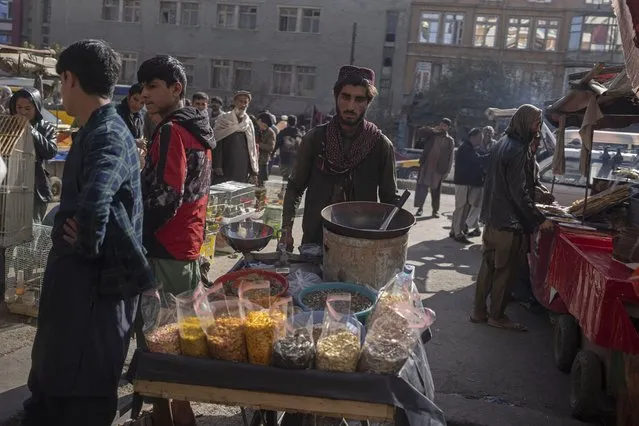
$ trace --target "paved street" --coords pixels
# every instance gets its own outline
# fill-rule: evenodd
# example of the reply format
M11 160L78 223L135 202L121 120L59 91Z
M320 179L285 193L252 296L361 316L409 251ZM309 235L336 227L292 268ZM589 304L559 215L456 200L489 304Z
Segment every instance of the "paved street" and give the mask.
M519 334L469 323L467 319L472 300L473 284L480 262L480 239L474 239L473 246L462 246L447 237L453 208L453 196L442 195L442 217L438 219L423 218L410 233L409 261L416 266L419 287L427 301L427 305L437 313L437 320L433 327L434 338L428 345L429 360L436 387L438 403L453 425L528 426L546 425L569 426L582 424L571 419L568 406L568 378L553 367L551 329L547 315L534 315L514 305L509 310L511 317L526 324L531 330L527 333ZM0 425L16 424L4 421L20 408L19 404L26 394L24 388L30 360L30 348L34 332L33 324L16 323L16 317L0 320ZM237 410L197 404L196 409L201 416L198 424L233 426L242 424ZM214 264L215 275L220 275L230 268L238 259L228 257L218 257ZM299 243L301 220L298 219L296 236ZM427 201L426 214L431 212Z

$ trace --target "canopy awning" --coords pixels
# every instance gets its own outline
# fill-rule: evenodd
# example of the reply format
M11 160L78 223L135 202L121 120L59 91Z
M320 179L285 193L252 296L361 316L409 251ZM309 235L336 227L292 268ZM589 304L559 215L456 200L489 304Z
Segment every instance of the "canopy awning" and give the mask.
M639 1L635 0L613 0L613 6L621 35L627 73L634 93L639 95Z

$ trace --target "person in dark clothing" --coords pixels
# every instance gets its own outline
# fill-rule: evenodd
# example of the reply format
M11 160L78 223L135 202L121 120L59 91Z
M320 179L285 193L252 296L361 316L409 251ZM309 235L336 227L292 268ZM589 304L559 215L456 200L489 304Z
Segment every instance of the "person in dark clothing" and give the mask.
M283 205L283 222L281 242L289 251L293 250L292 226L296 211L302 197L307 189L303 222L303 244L322 244L323 238L321 210L332 204L347 201L378 201L393 204L397 201L397 191L394 150L391 141L371 122L365 119L365 115L377 92L374 84L375 78L373 70L352 66L342 66L333 91L338 113L328 124L316 127L306 134L297 153L297 161L287 187Z
M249 181L256 183L259 169L258 162L258 151L255 136L255 125L246 112L253 96L247 91L238 91L234 97L234 109L227 113L222 114L216 119L214 131L217 141L217 146L213 154L214 183L219 183L227 181L245 182Z
M142 173L142 182L144 205L144 245L165 300L167 294L176 295L195 288L200 280L200 270L198 261L205 234L206 212L211 181L212 151L215 147L215 141L207 114L193 107L184 107L187 79L183 64L172 56L160 55L145 61L137 72L138 80L143 86L143 98L149 112L158 114L161 118L152 138L146 163ZM188 402L172 400L170 412L166 406L166 401L156 403L157 412L172 413L175 424L195 424L194 414Z
M615 155L612 160L613 166L613 170L615 170L619 168L622 164L624 160L622 153L620 148L618 148Z
M214 126L217 119L223 112L222 107L223 109L223 100L219 97L215 96L210 99L210 122L211 126Z
M31 397L25 403L24 426L79 425L110 426L117 411L117 391L130 340L140 294L153 289L154 279L142 246L142 205L138 156L134 139L111 103L114 87L120 74L121 62L119 55L103 40L83 40L73 44L61 53L56 66L61 82L64 109L77 118L81 128L75 136L65 164L62 195L52 234L52 245L45 273L39 309L38 327L32 351L32 366L28 381Z
M470 130L467 140L463 142L456 152L454 180L455 186L455 209L452 218L452 222L450 236L460 243L470 243L467 237L464 233L465 226L470 212L473 207L477 208L481 206L482 195L484 179L484 169L482 166L482 160L477 151L482 142L482 134L481 129L477 128ZM479 228L478 222L469 226L476 230Z
M258 117L257 122L259 133L258 138L259 154L258 165L259 163L258 186L263 187L266 180L268 180L268 165L275 148L276 139L276 135L272 128L273 123L271 114L263 113Z
M502 140L493 146L490 153L490 160L485 182L481 216L485 226L483 241L482 261L477 281L473 310L470 317L471 322L482 323L487 322L490 326L519 331L527 331L523 325L513 322L504 314L511 285L518 279L517 274L527 251L528 240L527 236L536 228L543 230L551 229L553 225L536 206L533 197L532 178L528 176L532 171L532 157L531 146L534 142L535 135L540 131L542 120L542 111L531 105L522 105L513 116ZM490 315L486 305L486 298L491 295Z
M289 115L287 121L287 127L278 134L275 148L275 152L279 151L280 166L280 173L283 179L282 191L280 193L280 198L282 198L288 181L294 168L297 152L301 144L303 135L302 131L297 126L297 117L293 115Z
M12 115L21 115L28 119L31 125L31 133L34 144L36 161L35 168L35 184L33 214L34 221L40 224L45 214L49 203L53 198L49 174L46 168L47 161L55 157L57 150L56 127L44 119L42 115L42 100L40 92L34 88L24 88L17 91L11 98L9 102L9 108Z
M129 89L127 97L123 99L116 109L121 118L122 118L136 140L138 141L144 138L144 129L145 119L143 111L144 105L142 98L142 86L139 84L134 84Z
M209 98L207 94L203 92L195 92L192 97L192 103L193 107L200 111L201 111L208 115Z

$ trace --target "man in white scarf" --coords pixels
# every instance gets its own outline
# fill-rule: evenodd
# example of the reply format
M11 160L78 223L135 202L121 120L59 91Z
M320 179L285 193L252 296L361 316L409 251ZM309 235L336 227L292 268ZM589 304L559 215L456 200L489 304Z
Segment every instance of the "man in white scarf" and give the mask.
M213 153L213 184L228 181L246 182L255 180L259 169L258 164L258 149L256 144L254 124L246 111L253 97L246 91L238 91L234 97L234 110L221 114L215 122L214 134L217 141L217 146Z

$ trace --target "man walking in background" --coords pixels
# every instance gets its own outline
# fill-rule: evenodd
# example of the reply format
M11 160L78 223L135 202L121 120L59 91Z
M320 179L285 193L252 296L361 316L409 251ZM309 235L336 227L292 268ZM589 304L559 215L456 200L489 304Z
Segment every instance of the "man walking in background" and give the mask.
M303 134L297 126L297 117L293 115L289 115L287 118L287 127L278 134L275 148L275 152L279 151L280 166L280 172L283 181L282 188L278 196L281 200L283 198L286 185L294 167L297 153L302 141Z
M269 172L268 167L271 156L275 148L275 144L276 134L272 127L272 115L267 113L263 113L258 116L257 122L259 130L258 138L259 154L259 158L258 162L259 166L258 182L258 186L263 187L269 176Z
M441 184L452 168L454 145L454 140L448 133L451 123L450 119L444 118L437 127L425 129L426 134L426 138L420 160L420 169L416 188L414 206L417 210L415 215L419 216L423 215L423 207L429 191L431 192L432 217L437 218L439 214L441 191Z
M210 99L210 122L211 126L214 126L217 119L223 112L222 107L223 109L223 102L221 98L216 96L215 96Z

